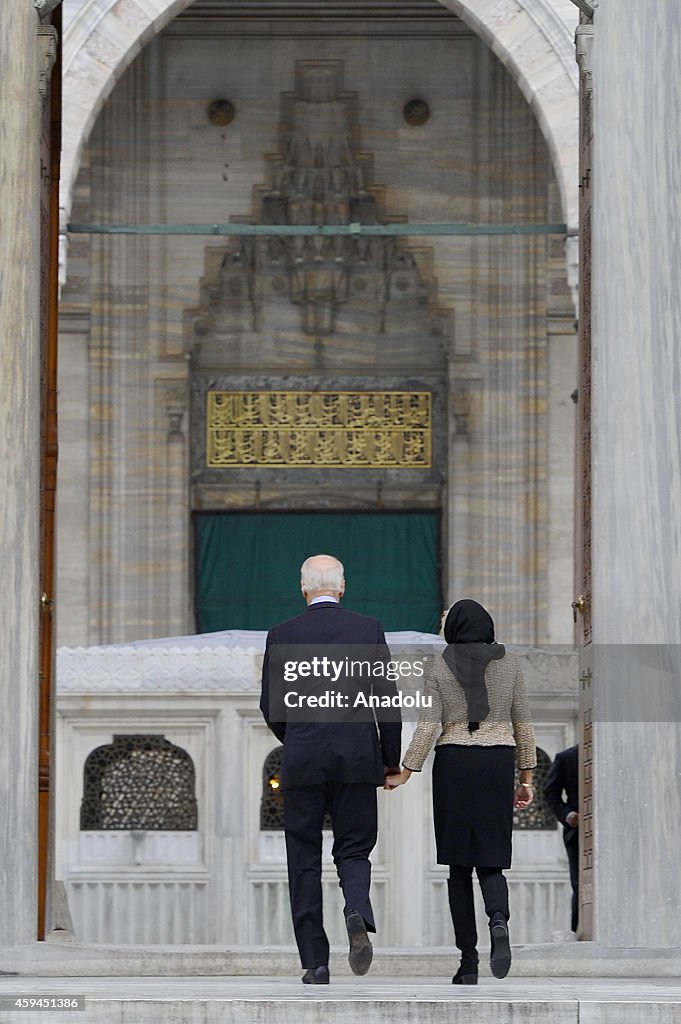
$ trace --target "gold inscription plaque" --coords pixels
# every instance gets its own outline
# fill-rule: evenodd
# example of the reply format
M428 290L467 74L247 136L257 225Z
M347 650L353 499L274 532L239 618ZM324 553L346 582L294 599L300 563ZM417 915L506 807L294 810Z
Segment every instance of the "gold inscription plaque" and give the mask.
M428 468L432 465L431 442L431 392L367 391L208 391L206 465L213 468L275 467Z

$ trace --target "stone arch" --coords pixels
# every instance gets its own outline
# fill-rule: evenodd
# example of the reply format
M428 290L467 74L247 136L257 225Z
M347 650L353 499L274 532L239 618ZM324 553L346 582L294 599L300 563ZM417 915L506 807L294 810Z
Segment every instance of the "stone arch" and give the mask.
M570 229L576 229L578 204L578 78L572 35L577 18L571 0L438 0L463 19L490 47L518 84L536 116L548 144L560 190L564 219ZM65 274L66 228L70 215L73 191L83 149L98 114L114 86L139 51L175 17L190 5L191 0L87 0L67 27L64 40L63 137L61 184L62 249L60 263Z
M536 117L548 145L560 191L564 218L569 229L576 229L578 222L578 159L579 130L578 109L579 81L575 54L574 33L577 23L577 14L571 0L439 0L469 25L497 56L521 90Z

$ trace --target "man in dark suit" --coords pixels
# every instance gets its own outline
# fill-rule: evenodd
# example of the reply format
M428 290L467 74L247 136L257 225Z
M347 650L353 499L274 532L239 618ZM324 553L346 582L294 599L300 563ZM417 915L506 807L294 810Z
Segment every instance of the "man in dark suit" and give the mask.
M371 867L369 856L377 840L377 786L383 786L386 774L399 771L401 732L400 710L354 713L351 702L341 711L331 708L317 714L303 713L295 705L299 697L286 696L285 705L295 709L282 716L281 651L301 657L331 651L352 657L356 652L371 653L384 664L389 656L381 623L376 619L344 610L339 605L345 589L343 565L333 556L318 555L308 558L301 568L301 590L309 608L302 614L272 628L268 634L262 674L261 710L268 725L283 745L281 777L290 897L294 930L306 984L328 984L329 943L323 927L321 875L322 825L327 810L330 814L334 834L333 856L345 902L344 913L350 943L349 962L354 974L366 974L373 955L368 933L376 930L369 894ZM320 696L319 680L303 675L286 688L299 694ZM350 692L346 675L334 680L331 688L336 694ZM384 678L379 683L382 694L396 694L395 685Z
M563 826L563 839L568 857L572 888L571 929L576 932L578 924L579 840L578 824L579 820L578 761L578 744L557 753L548 774L544 790L547 803Z

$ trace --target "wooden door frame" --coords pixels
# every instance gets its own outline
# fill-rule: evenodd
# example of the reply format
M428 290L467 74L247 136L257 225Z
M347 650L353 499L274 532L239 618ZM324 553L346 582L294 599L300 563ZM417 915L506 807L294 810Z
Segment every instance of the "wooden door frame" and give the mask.
M40 286L41 316L40 346L41 380L40 538L40 579L41 609L39 635L38 721L39 725L38 763L37 866L38 908L37 939L44 940L48 927L50 881L53 870L53 853L51 841L54 799L53 780L55 625L54 612L55 590L55 517L58 449L57 438L57 368L59 261L59 196L61 135L62 12L59 5L51 14L51 23L57 34L57 54L51 77L41 140L42 214Z

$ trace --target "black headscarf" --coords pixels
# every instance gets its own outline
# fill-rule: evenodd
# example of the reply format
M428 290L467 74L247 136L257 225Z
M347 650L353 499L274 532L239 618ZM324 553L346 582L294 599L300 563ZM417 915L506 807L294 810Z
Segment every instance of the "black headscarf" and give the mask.
M450 609L445 620L443 633L448 645L443 652L444 660L464 690L467 702L469 733L478 730L480 721L486 718L490 710L487 689L485 683L485 671L490 661L502 658L506 652L504 646L495 642L494 622L485 608L475 601L467 599L456 602Z

